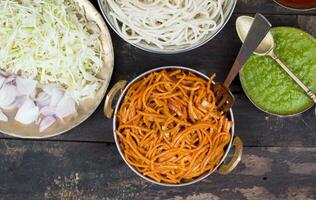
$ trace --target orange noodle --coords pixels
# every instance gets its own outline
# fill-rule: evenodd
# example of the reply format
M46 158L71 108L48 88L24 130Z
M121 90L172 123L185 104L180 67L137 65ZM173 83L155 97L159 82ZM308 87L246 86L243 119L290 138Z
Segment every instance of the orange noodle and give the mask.
M226 114L218 111L215 102L215 96L212 90L212 81L215 77L214 75L208 80L185 70L178 69L169 71L163 70L152 73L133 84L127 91L117 115L118 122L116 131L124 156L129 164L142 174L158 182L175 184L187 182L213 170L220 161L225 152L225 147L230 141L231 137L230 130L232 126L232 122L226 117Z

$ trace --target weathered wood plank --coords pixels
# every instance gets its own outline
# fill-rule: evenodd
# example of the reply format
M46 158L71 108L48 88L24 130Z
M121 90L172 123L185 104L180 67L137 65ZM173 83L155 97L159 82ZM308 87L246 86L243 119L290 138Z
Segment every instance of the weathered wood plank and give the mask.
M216 73L219 80L224 80L241 44L237 36L234 26L234 22L237 16L235 14L222 32L210 42L202 47L190 52L176 55L161 55L149 53L135 48L125 42L113 33L112 33L115 52L115 67L111 85L121 79L131 80L139 74L155 67L167 65L180 65L192 67L206 74ZM313 146L316 141L316 134L315 111L311 110L299 116L291 118L278 118L270 116L260 111L254 107L244 95L238 80L233 83L232 89L237 96L237 103L234 108L236 117L236 134L240 135L248 146L285 146L289 145L296 146ZM108 120L103 117L102 108L102 104L95 113L83 124L67 133L49 140L88 141L112 141L112 120ZM292 16L288 15L278 16L270 16L269 14L268 19L276 26L289 26L300 27L305 30L316 33L316 21L314 16ZM7 136L1 134L0 138L7 138Z
M286 199L316 199L316 148L265 148L251 147L245 148L244 155L240 164L230 175L224 176L215 173L203 181L188 187L172 188L156 186L145 181L135 175L122 161L114 145L99 144L93 143L24 141L0 140L0 199L8 199L12 200L23 199L115 199L194 199L198 200L207 199L214 199L218 200L231 199L237 200L242 199L252 200L257 199L281 200Z

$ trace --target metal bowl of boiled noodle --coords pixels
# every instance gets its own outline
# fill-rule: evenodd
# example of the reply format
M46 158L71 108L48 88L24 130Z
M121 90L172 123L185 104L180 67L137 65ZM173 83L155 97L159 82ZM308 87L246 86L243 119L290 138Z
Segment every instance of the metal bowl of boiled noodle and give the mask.
M103 99L112 74L114 61L112 44L109 32L102 17L88 0L24 0L22 1L0 1L0 6L2 10L0 14L0 93L0 132L13 136L23 138L44 138L58 135L71 129L83 122L94 112Z
M199 47L209 41L219 33L225 25L231 16L235 7L237 0L172 0L168 1L164 0L98 0L99 5L106 20L113 30L123 39L136 47L149 52L164 54L171 54L185 52Z

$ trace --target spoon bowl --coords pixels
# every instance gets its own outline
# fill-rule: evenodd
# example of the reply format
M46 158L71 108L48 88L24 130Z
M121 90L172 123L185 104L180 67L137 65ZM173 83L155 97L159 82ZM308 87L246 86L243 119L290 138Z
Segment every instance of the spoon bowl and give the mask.
M253 18L249 16L240 16L236 21L236 27L237 33L241 41L244 43L246 37L248 33L253 22L254 18ZM273 50L275 45L273 37L271 33L272 32L268 32L264 39L262 41L259 45L254 52L257 55L263 56L266 55Z

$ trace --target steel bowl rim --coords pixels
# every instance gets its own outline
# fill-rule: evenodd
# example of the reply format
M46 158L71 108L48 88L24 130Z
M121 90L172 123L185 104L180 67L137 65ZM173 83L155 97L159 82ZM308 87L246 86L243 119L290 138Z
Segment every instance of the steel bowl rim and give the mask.
M237 0L231 0L234 1L232 6L224 21L224 22L221 27L220 27L213 33L208 36L208 38L201 42L198 42L185 48L176 50L170 50L166 51L157 49L157 50L147 48L137 44L138 43L132 43L128 41L124 38L122 36L116 29L107 15L103 4L102 1L104 0L98 0L98 3L102 14L106 21L114 32L122 39L129 44L137 48L150 53L163 54L171 55L172 54L177 54L187 52L198 48L204 45L217 36L226 25L231 17L235 9L237 2Z
M233 112L231 108L229 112L231 120L233 123L231 130L231 138L229 143L226 147L225 153L222 157L220 161L212 171L204 174L197 178L189 182L177 184L161 183L147 177L143 175L139 172L132 166L126 160L120 145L119 140L115 131L116 131L117 113L120 107L122 101L127 91L134 83L142 78L147 75L153 72L162 70L167 69L180 69L195 73L196 74L208 80L209 80L209 77L202 73L194 69L186 67L180 66L163 66L146 71L134 78L125 86L118 99L116 103L114 112L113 117L113 135L117 149L118 149L120 155L129 168L135 173L142 178L150 182L161 186L176 187L185 186L193 184L198 182L208 177L220 167L226 158L231 148L233 139L234 139L235 126L235 122Z

